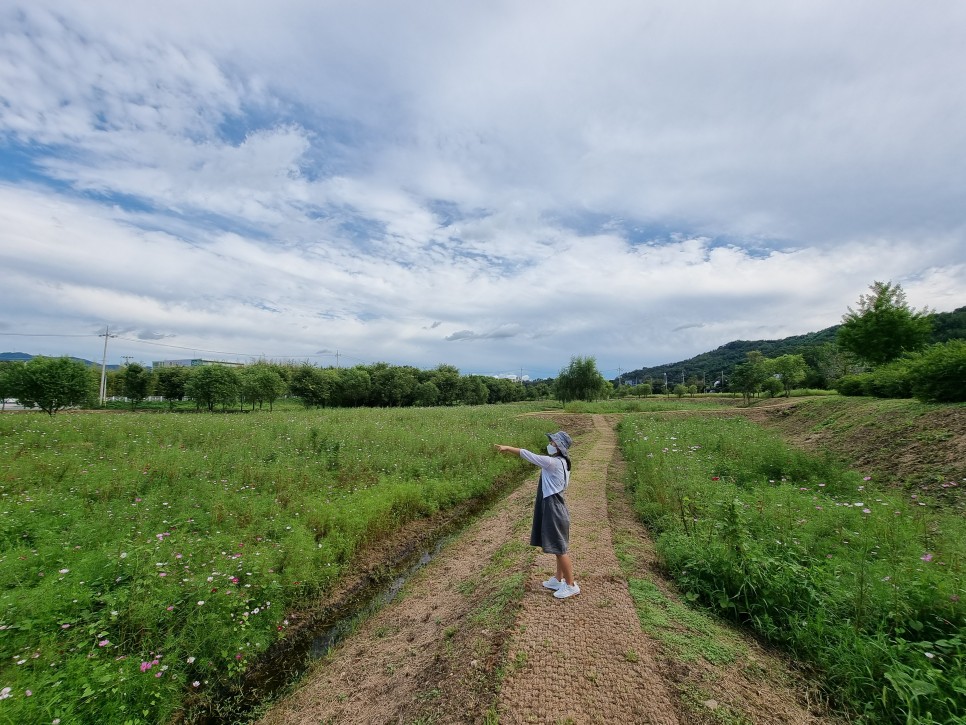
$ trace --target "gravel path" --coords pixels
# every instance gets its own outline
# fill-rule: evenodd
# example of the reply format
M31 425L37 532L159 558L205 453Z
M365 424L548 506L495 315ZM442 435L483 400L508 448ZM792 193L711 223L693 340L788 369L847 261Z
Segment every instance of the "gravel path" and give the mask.
M615 433L602 416L593 416L594 432L583 438L566 498L572 516L571 551L581 595L557 601L540 583L554 572L554 557L540 554L528 577L525 597L509 649L509 659L516 664L502 686L498 708L501 723L633 723L671 724L678 722L670 696L659 673L654 644L642 633L634 606L614 553L607 511L606 488L607 471L616 443Z

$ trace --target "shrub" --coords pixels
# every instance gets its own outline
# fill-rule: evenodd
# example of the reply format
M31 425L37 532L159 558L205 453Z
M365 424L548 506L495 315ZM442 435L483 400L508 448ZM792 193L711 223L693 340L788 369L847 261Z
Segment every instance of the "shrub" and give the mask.
M905 398L912 397L912 375L911 368L912 358L904 358L882 366L869 373L864 383L865 394L880 398Z
M918 358L911 367L910 373L913 381L912 392L919 400L930 402L966 402L966 340L951 340L945 343L934 345L926 349Z
M867 373L851 375L844 376L837 381L834 388L842 395L851 396L858 396L865 395L865 379L871 374Z
M838 381L835 387L840 394L852 396L864 395L882 398L905 398L912 397L912 382L914 378L913 368L914 358L908 357L881 366L873 371L852 375L845 376Z

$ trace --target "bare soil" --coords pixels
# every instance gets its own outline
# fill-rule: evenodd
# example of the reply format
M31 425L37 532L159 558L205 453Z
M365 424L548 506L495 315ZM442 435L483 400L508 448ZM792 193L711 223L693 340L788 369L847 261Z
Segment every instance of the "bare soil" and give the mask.
M804 449L827 454L848 466L871 476L880 485L896 488L944 507L966 510L966 405L922 405L903 400L895 401L864 399L794 399L765 401L758 405L734 410L763 426L776 430L789 442Z
M616 416L554 415L547 428L562 426L574 436L574 470L567 498L572 516L571 549L581 595L558 601L540 583L553 573L554 560L527 545L536 476L527 479L450 540L436 558L406 583L401 597L362 622L259 720L265 725L288 723L655 723L780 725L844 722L825 707L819 686L793 662L759 643L751 634L719 624L721 641L739 655L716 665L704 657L684 657L640 626L627 581L646 580L671 602L682 603L673 583L664 578L647 531L637 521L623 486L623 462L615 443ZM956 496L965 486L941 488L938 481L961 481L966 474L966 408L940 409L912 420L899 412L892 422L878 412L863 423L854 411L821 408L821 421L810 407L794 400L713 412L718 415L746 415L804 447L823 451L898 484ZM377 566L380 554L374 550L369 566Z

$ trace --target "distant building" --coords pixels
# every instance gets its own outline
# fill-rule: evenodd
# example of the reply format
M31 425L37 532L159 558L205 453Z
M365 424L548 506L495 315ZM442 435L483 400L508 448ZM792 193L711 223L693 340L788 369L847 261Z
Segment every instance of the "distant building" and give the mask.
M153 361L151 366L155 369L169 367L197 367L209 365L220 365L236 367L242 367L245 363L227 361L198 359L180 359L176 360Z

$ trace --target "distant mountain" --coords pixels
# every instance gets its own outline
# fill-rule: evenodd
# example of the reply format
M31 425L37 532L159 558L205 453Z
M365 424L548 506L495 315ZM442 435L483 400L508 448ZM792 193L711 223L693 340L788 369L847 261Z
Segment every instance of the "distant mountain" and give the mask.
M966 339L966 305L948 313L935 313L934 318L933 342L944 342L951 339Z
M730 342L716 349L682 361L638 369L624 374L622 378L623 383L655 381L663 382L665 372L669 382L679 383L684 379L706 380L709 385L720 378L722 371L728 376L735 365L747 361L747 352L760 351L767 359L787 354L801 354L809 348L817 347L835 341L837 331L840 326L836 325L820 331L776 340L738 341ZM950 312L934 313L933 342L943 342L953 339L966 339L966 306Z
M0 354L0 362L9 361L26 362L36 356L27 353L19 352L4 352ZM70 359L83 363L89 366L100 367L100 363L91 361L86 359L78 358L70 356ZM112 370L117 370L122 366L108 364L105 369Z
M775 340L761 340L751 341L741 340L730 342L710 352L702 353L687 360L634 370L623 375L624 384L635 381L644 382L649 380L663 382L665 373L669 382L679 383L690 378L707 381L709 385L720 378L723 370L727 376L736 364L747 361L747 352L759 351L766 357L776 357L787 354L799 354L805 348L823 345L827 342L833 342L839 326L834 326L821 331Z

